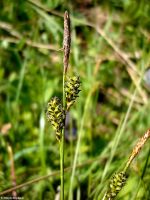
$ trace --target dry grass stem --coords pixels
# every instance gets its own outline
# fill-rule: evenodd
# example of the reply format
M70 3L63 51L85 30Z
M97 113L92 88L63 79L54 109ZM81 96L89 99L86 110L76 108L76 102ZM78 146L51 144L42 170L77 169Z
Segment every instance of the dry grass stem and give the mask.
M34 48L41 49L45 49L55 51L60 51L60 48L55 45L47 44L45 44L34 42L28 39L24 39L24 43L29 46ZM10 37L0 37L0 38L1 41L5 41L9 43L19 44L17 43L19 43L21 39L18 39Z
M0 28L5 30L11 34L13 36L17 38L21 38L21 34L17 31L14 29L12 25L6 22L0 21Z
M123 62L123 63L127 64L127 68L126 66L127 71L131 78L133 82L137 88L142 98L144 103L147 103L148 101L147 95L146 94L144 90L142 90L142 89L138 83L138 78L139 80L138 76L140 76L140 72L137 69L136 65L130 60L126 54L127 53L125 53L117 47L111 39L107 36L103 30L98 27L98 28L92 25L93 29L94 27L95 29L105 40L113 49L121 59Z
M43 10L46 11L46 12L56 16L63 17L63 13L61 13L57 11L48 9L45 5L44 7L43 4L42 4L38 1L32 0L28 0L26 1L32 4L37 7L38 7Z
M5 190L1 192L0 191L0 195L4 195L12 192L12 191L20 189L31 185L38 182L49 178L52 177L58 176L60 174L60 170L59 170L57 171L56 171L47 175L43 176L41 176L37 178L31 180L16 186ZM79 164L75 167L78 168L82 168L93 163L95 161L99 162L102 159L99 157L97 158L88 160L85 162L81 164ZM64 169L64 172L70 172L72 169L72 167L68 167Z

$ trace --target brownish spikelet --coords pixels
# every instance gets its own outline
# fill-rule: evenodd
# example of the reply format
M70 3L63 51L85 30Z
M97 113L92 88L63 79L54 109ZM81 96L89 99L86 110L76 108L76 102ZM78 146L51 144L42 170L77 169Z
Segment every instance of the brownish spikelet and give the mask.
M64 57L64 61L63 59L64 65L64 72L66 73L67 71L69 60L70 49L71 39L70 22L70 19L69 14L66 10L65 12L64 17L64 37L63 41Z
M133 160L139 153L142 148L146 142L150 137L150 129L146 130L148 131L142 136L144 137L141 137L133 149L131 154L129 158L127 163L126 168L127 169Z

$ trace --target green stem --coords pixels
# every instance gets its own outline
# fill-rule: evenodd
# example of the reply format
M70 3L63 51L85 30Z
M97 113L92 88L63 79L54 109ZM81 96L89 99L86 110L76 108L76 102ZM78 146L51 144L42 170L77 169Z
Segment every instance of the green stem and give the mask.
M62 136L60 144L60 170L61 184L61 200L64 200L64 130L63 128L62 135Z
M72 170L71 177L70 181L69 194L68 200L72 200L73 199L72 194L73 189L73 185L75 174L76 167L77 163L77 160L79 152L81 140L83 132L83 129L86 117L86 114L90 100L93 93L97 87L98 86L97 84L94 86L93 87L89 93L86 99L86 102L85 103L83 116L81 121L81 125L78 134L79 132L78 136L79 135L77 142L76 147L74 158Z
M65 128L65 124L64 127L62 131L62 137L60 143L60 169L61 185L61 200L64 200L64 142ZM66 75L64 70L63 75L63 106L66 112L66 105L65 94L65 90L64 92L65 88L64 89L65 85L65 81Z

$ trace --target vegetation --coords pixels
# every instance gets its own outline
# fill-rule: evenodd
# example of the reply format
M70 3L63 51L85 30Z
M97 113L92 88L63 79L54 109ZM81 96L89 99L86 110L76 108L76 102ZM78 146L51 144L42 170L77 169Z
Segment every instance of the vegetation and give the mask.
M120 187L116 199L131 200L148 200L150 196L149 186L150 182L150 163L149 159L150 153L149 140L138 155L131 163L134 148L139 140L150 127L150 105L149 101L150 81L149 77L150 53L149 17L150 5L148 0L135 1L129 0L109 0L105 1L91 0L80 1L50 0L22 0L18 1L0 0L1 9L0 18L0 130L0 196L24 197L24 199L57 199L60 195L60 168L59 141L61 134L57 132L58 125L54 130L46 118L47 105L54 96L64 100L62 91L63 75L63 27L65 10L69 11L71 19L71 49L68 69L70 75L75 74L79 75L82 82L80 96L75 103L71 101L68 93L70 84L66 85L67 100L71 102L68 106L69 111L66 116L64 143L64 199L103 199L105 194L110 197L116 189L110 190L116 184L115 180L119 181ZM129 176L126 182L126 168ZM67 81L75 81L75 78L71 78ZM65 126L59 126L59 132Z

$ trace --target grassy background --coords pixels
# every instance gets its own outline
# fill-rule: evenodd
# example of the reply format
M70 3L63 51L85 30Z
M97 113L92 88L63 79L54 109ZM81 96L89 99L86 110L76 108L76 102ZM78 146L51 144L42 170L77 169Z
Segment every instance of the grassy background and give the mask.
M72 41L69 73L80 74L82 82L82 91L78 100L69 114L66 133L65 154L65 167L72 166L77 141L80 134L81 138L78 159L80 166L76 170L74 182L74 199L102 199L110 177L114 172L122 169L136 141L150 126L149 79L144 79L150 64L150 36L149 32L150 16L150 5L148 0L133 1L129 0L109 0L105 1L91 0L77 1L53 0L43 0L39 1L33 0L0 0L0 6L1 10L0 15L0 138L0 191L12 187L10 167L10 157L8 151L8 145L12 146L15 165L16 181L18 185L27 181L59 170L59 147L53 130L46 120L45 112L47 103L52 96L62 97L62 65L63 54L61 50L63 37L63 14L66 9L71 14ZM130 177L128 183L117 198L121 200L150 199L150 179L149 142L129 169ZM19 196L29 199L55 199L58 192L59 174L17 190ZM65 194L67 199L70 182L71 170L65 173Z

